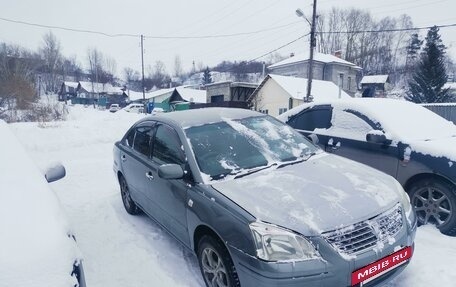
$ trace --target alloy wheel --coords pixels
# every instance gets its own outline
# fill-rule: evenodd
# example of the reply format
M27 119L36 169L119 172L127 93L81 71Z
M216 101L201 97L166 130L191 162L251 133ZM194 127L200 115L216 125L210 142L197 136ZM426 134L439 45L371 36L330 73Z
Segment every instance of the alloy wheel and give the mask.
M205 281L212 287L228 287L228 278L227 271L219 254L213 249L207 246L203 251L201 260L203 271Z
M430 223L434 224L438 227L448 222L454 209L451 202L444 192L442 192L439 188L426 186L421 188L417 190L412 199L412 203L415 208L416 213L420 224L426 224Z

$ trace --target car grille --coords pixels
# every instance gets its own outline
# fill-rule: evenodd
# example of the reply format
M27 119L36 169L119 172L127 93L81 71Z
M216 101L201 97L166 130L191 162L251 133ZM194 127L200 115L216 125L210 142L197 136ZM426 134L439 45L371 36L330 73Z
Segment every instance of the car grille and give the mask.
M323 233L323 236L338 252L349 255L359 253L374 248L377 244L393 240L393 238L400 230L403 224L402 209L399 203L395 207L366 221L357 223L351 226Z

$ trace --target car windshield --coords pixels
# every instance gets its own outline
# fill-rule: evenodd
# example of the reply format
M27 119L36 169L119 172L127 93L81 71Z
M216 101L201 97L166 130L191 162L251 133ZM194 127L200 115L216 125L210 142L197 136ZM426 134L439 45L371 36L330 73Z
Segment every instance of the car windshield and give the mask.
M240 176L275 165L279 166L283 164L305 159L319 150L303 136L287 126L268 116L246 118L239 120L233 120L227 119L220 122L191 127L185 130L187 136L193 149L196 160L202 173L209 176L211 181L224 178L228 175Z

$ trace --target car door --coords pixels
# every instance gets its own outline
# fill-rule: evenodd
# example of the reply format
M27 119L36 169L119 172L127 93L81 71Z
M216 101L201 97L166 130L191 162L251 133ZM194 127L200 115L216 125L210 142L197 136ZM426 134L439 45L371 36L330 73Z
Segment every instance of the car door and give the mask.
M365 164L396 177L399 163L397 144L389 142L379 143L366 140L367 134L374 130L381 131L381 127L360 112L348 109L334 108L332 114L331 127L319 133L324 133L327 138L325 145L325 149L327 152L342 156Z
M149 164L151 153L151 146L150 146L154 131L154 122L144 122L130 130L121 145L122 147L120 151L121 163L122 170L130 190L130 194L133 199L142 209L146 198L145 196L149 185L149 181L146 175L149 170Z
M159 167L164 164L180 164L185 170L186 157L182 148L182 144L177 133L171 126L161 123L156 125L155 135L152 141L152 155L147 171L148 177L147 204L146 209L149 214L155 218L167 229L185 244L189 245L189 238L187 230L186 208L188 183L184 179L174 180L168 180L160 178L158 174Z

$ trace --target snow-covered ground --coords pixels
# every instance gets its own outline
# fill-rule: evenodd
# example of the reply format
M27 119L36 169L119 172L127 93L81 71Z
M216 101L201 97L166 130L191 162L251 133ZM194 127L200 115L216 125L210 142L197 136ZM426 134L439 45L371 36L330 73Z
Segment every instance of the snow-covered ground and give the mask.
M121 200L118 185L112 170L112 151L113 143L122 137L126 130L143 115L121 112L113 113L80 107L70 107L69 119L65 122L58 122L45 125L34 123L17 123L10 126L30 155L42 169L57 160L62 162L67 170L67 177L50 185L61 201L69 217L85 260L84 265L88 287L163 286L204 286L195 257L150 219L144 215L132 216L125 212ZM432 225L418 228L414 258L405 271L393 282L387 286L394 287L454 286L456 279L456 239L442 235Z

